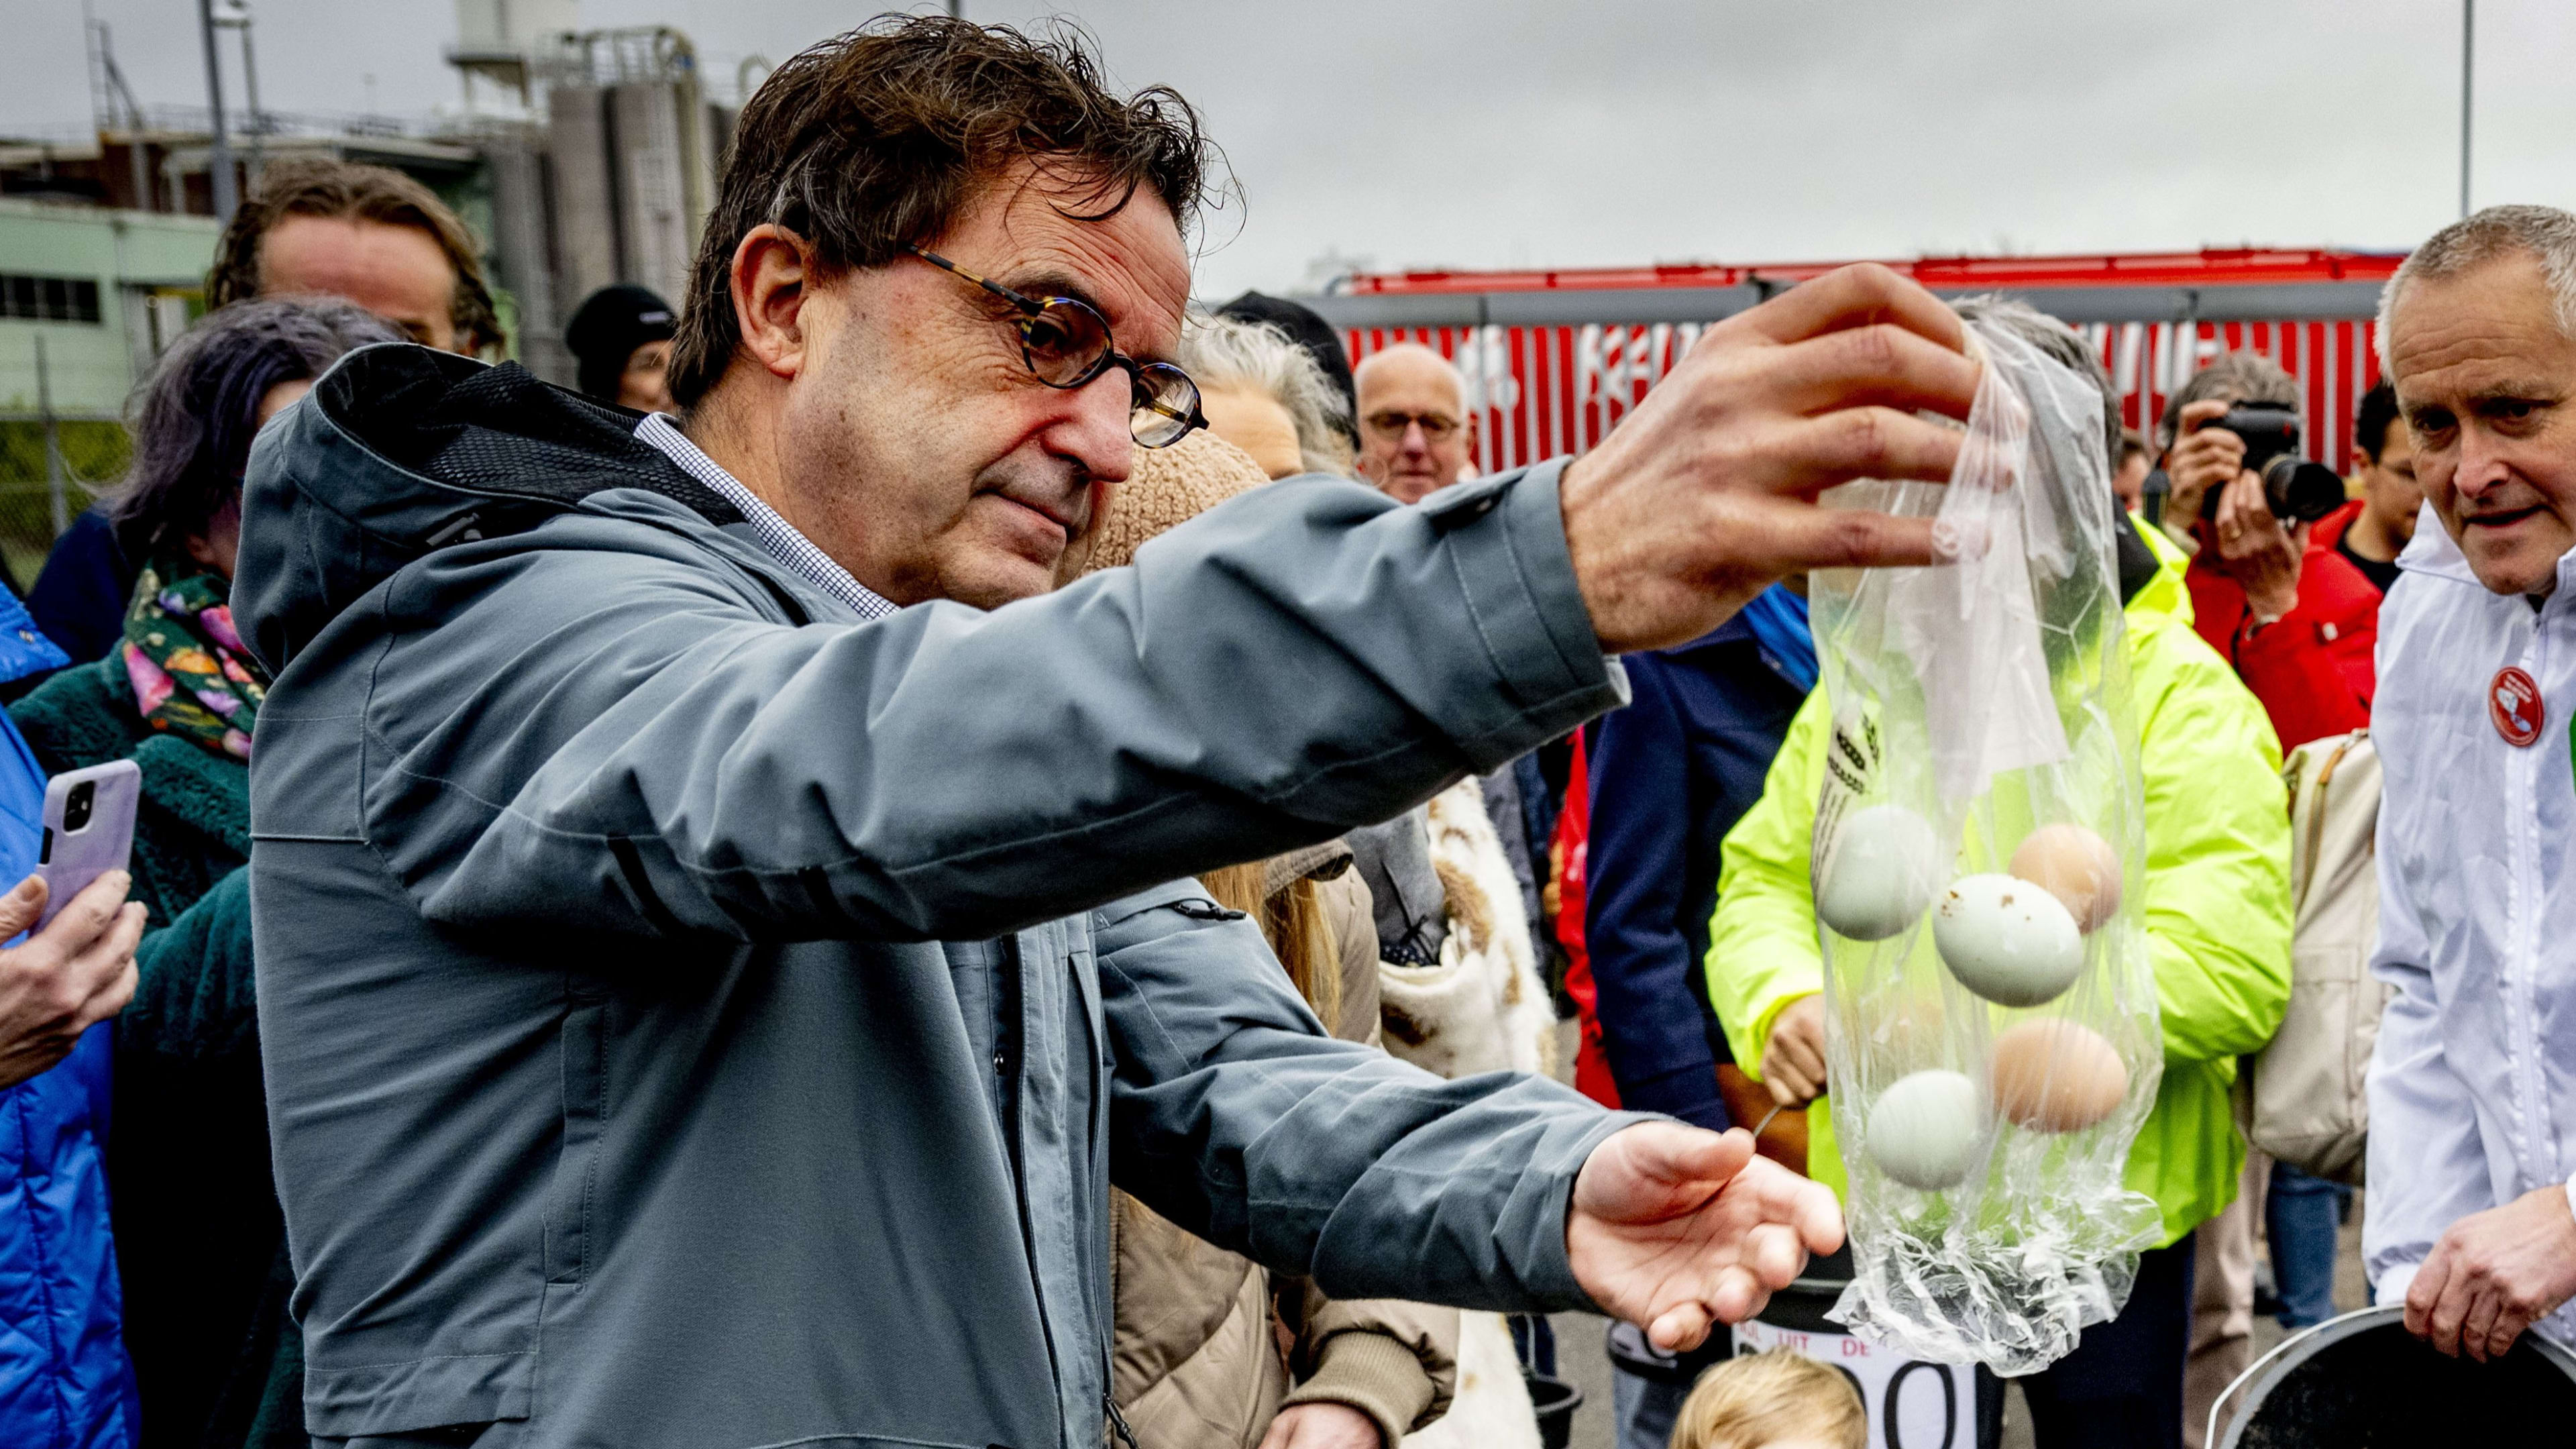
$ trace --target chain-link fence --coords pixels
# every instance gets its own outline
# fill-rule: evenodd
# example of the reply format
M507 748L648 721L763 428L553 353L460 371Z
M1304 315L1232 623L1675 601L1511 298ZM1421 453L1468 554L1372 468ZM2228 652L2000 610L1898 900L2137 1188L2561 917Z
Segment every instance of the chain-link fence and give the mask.
M56 535L56 509L45 421L22 414L0 414L0 565L21 593L33 582ZM57 416L52 426L60 455L62 519L74 518L124 475L130 459L130 440L121 421L105 416Z

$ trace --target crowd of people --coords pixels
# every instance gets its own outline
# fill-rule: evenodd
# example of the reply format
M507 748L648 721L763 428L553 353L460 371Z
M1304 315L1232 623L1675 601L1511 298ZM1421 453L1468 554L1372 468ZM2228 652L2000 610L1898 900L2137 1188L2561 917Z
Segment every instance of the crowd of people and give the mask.
M1408 343L1351 362L1331 327L1289 299L1192 304L1187 248L1213 155L1183 97L1110 91L1086 49L936 17L877 21L780 66L745 107L685 297L612 286L572 317L577 390L493 362L508 344L467 228L416 181L340 161L275 163L223 233L200 319L135 394L131 473L61 537L23 602L0 598L1 791L119 759L141 770L132 857L43 925L40 877L1 901L0 1105L0 1440L26 1444L549 1448L835 1442L1311 1449L1532 1445L1553 1394L1552 1311L1606 1315L1621 1449L1860 1448L1870 1415L1842 1373L1787 1352L1736 1355L1728 1331L1801 1275L1849 1276L1809 851L1832 724L1805 600L1809 570L1933 562L1930 522L1815 505L1846 478L1947 478L1980 374L1962 319L2009 330L2100 395L2145 803L2145 907L2166 1062L2126 1175L2161 1218L2121 1311L2021 1389L2041 1446L2198 1445L2201 1415L2246 1363L2254 1312L2300 1328L2331 1317L2338 1230L2360 1206L2371 1289L2441 1352L2489 1360L2535 1329L2576 1344L2576 1040L2559 883L2576 810L2565 713L2576 679L2563 592L2576 505L2576 216L2495 207L2427 240L2388 286L2348 503L2307 523L2277 513L2230 409L2296 401L2293 379L2249 353L2201 368L2143 434L2079 336L2018 301L1941 302L1880 268L1838 271L1722 323L1589 455L1478 478L1476 397L1447 357ZM2369 1193L2247 1148L2234 1098L2299 990L2287 754L2363 732L2384 768L2373 967L2390 990L2369 1079ZM1977 1375L1978 1440L1997 1442L2005 1386ZM0 830L0 869L30 870L44 842Z

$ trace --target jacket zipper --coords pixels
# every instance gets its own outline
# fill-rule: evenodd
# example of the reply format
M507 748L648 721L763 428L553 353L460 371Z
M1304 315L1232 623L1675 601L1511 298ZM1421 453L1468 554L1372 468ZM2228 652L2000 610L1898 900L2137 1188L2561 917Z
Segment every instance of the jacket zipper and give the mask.
M2514 939L2507 953L2507 999L2516 1009L2506 1012L2512 1039L2508 1054L2513 1083L2511 1098L2517 1109L2515 1127L2524 1176L2534 1179L2522 1185L2525 1191L2548 1182L2534 1171L2541 1165L2540 1147L2547 1131L2546 1093L2534 1091L2542 1057L2531 1017L2537 1006L2538 940L2546 899L2538 880L2539 745L2535 740L2533 748L2513 750L2509 773L2519 798L2510 802L2506 817L2514 836L2512 852ZM2548 678L2548 630L2554 597L2533 614L2531 642L2522 662L2535 680Z
M1123 1218L1113 1193L1102 1191L1108 1231L1108 1300L1101 1310L1104 1338L1101 1354L1105 1401L1111 1426L1130 1449L1140 1448L1115 1399L1115 1318ZM1100 1039L1090 1020L1090 1006L1077 973L1074 994L1085 1023L1085 1044L1092 1106L1090 1132L1096 1152L1099 1117L1104 1112L1107 1087L1100 1070Z
M1113 1393L1104 1392L1103 1400L1110 1423L1118 1438L1130 1449L1141 1449L1139 1442L1116 1402Z
M1021 1112L1025 1095L1020 1083L1030 1051L1031 1016L1028 1008L1026 974L1028 954L1022 949L1024 936L1014 935L1003 941L1000 959L1008 977L1009 1013L1014 1022L1007 1074L998 1070L1006 1064L1004 1054L997 1051L997 1090L1007 1089L1005 1120L1006 1149L1014 1181L1014 1193L1032 1296L1038 1311L1040 1333L1047 1350L1050 1394L1062 1416L1063 1369L1047 1307L1047 1294L1040 1269L1028 1185L1028 1173L1021 1149Z
M1100 1398L1110 1409L1110 1424L1129 1449L1139 1449L1135 1433L1118 1406L1118 1229L1122 1223L1117 1200L1108 1190L1108 1170L1100 1174L1100 1203L1110 1228L1109 1298L1100 1307ZM1082 1070L1090 1076L1090 1108L1084 1140L1084 1166L1100 1156L1100 1119L1108 1115L1110 1084L1100 1068L1101 1036L1104 1024L1091 1020L1097 985L1085 986L1081 971L1072 967L1072 954L1065 954L1072 990L1072 1011L1082 1017ZM1092 963L1101 957L1092 943Z

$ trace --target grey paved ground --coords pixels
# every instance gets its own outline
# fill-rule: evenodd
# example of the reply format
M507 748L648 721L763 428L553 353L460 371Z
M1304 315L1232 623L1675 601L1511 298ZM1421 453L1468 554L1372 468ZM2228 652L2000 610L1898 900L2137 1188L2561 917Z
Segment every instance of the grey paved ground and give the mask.
M1568 1313L1554 1316L1553 1320L1558 1346L1560 1374L1574 1383L1584 1393L1584 1401L1575 1414L1571 1449L1609 1449L1613 1442L1610 1407L1611 1376L1604 1345L1606 1320L1589 1314Z

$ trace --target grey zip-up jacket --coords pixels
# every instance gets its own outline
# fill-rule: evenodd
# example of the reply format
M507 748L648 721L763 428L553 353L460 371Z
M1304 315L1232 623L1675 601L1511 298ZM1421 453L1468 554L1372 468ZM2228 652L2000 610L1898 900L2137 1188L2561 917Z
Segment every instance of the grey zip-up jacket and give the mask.
M308 1355L307 1422L318 1437L505 1448L892 1445L1089 1449L1104 1429L1109 1180L1208 1240L1346 1295L1541 1311L1586 1305L1564 1255L1566 1198L1584 1156L1622 1122L1549 1082L1501 1075L1447 1083L1323 1034L1249 923L1206 903L1188 872L1296 847L1393 814L1618 702L1567 561L1551 468L1505 476L1405 509L1360 486L1313 480L1247 494L1147 546L1136 564L992 613L937 603L868 623L767 555L724 502L629 433L633 420L537 384L524 373L398 345L352 353L256 443L234 601L242 633L276 673L254 748L252 887L265 1076Z

